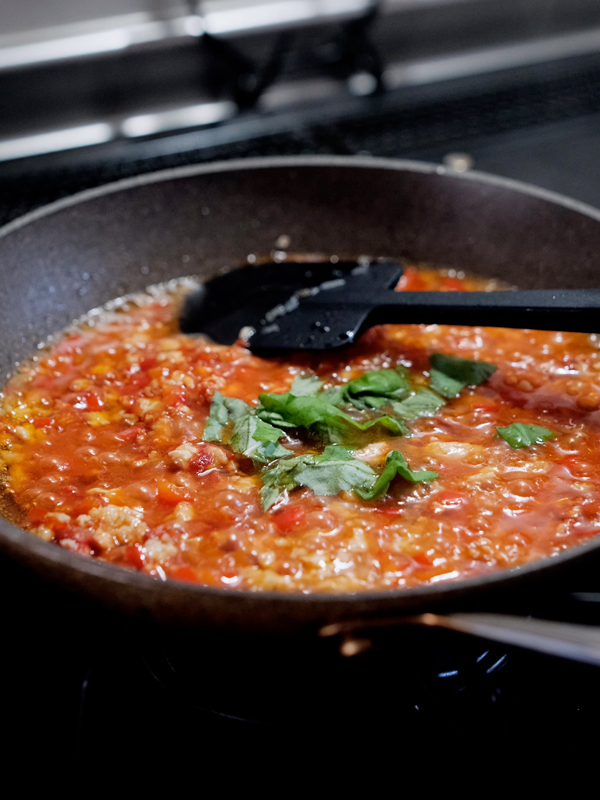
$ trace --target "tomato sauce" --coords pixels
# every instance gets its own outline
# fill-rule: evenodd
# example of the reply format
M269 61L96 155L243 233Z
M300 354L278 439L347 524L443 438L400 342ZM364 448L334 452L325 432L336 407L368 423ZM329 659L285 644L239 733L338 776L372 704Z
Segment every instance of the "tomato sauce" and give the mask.
M596 535L600 530L600 351L596 335L452 326L388 325L371 329L352 349L320 357L303 354L286 359L260 359L241 346L222 346L177 332L178 298L166 292L127 305L65 336L12 378L5 389L0 412L0 462L4 464L4 485L22 512L21 525L41 539L77 553L156 576L214 586L252 590L343 592L417 586L479 575L555 555ZM255 405L260 392L287 393L296 375L316 374L331 388L373 370L404 365L417 382L427 383L430 354L437 352L493 363L498 369L486 383L463 391L432 416L410 421L411 436L384 438L367 444L354 454L380 472L390 449L400 450L413 470L433 470L440 478L414 484L396 477L383 497L366 502L351 492L321 497L304 487L288 492L266 513L260 505L261 469L226 445L202 441L214 391ZM458 291L494 288L493 284L454 273L408 267L398 289ZM495 430L515 423L545 426L555 437L545 443L514 450ZM297 453L307 446L291 437Z

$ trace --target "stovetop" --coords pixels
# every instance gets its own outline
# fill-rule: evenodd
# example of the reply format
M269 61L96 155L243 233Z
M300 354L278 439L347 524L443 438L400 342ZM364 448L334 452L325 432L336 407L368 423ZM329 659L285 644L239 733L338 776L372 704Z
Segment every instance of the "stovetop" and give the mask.
M114 615L47 584L4 558L0 558L0 592L3 603L3 718L10 742L4 753L9 768L34 761L46 776L74 773L117 775L115 763L133 779L167 773L195 778L199 792L207 780L217 780L226 793L254 784L260 790L333 788L341 791L365 785L372 791L401 791L409 776L420 781L424 790L439 785L464 787L474 778L485 778L492 787L509 787L524 776L539 783L544 774L576 782L593 775L596 719L600 716L600 683L598 669L495 645L443 631L387 631L373 634L373 646L362 654L344 658L335 639L273 644L244 638L231 642L202 635L152 629ZM600 62L587 60L569 74L540 70L528 79L506 85L469 81L438 98L426 90L420 99L392 95L352 104L329 117L242 117L233 127L171 136L127 146L3 165L0 171L0 222L5 222L34 207L91 186L161 168L233 157L306 153L365 154L457 163L454 153L466 155L475 168L531 182L600 206ZM596 604L573 600L573 591L600 591L600 581L590 572L552 594L533 595L525 612L596 624L600 619Z
M372 648L351 658L342 656L336 639L275 642L239 636L229 640L196 632L159 629L106 612L45 583L3 559L0 570L4 614L2 667L4 724L10 735L8 769L29 764L33 752L38 768L48 776L64 776L66 758L71 773L92 777L100 763L116 778L113 756L129 779L140 780L166 769L185 785L201 769L202 781L223 781L230 792L247 787L248 780L268 780L274 787L292 779L308 783L312 769L326 769L322 784L341 791L363 785L387 792L412 776L434 787L459 771L471 780L493 780L494 788L508 788L524 778L540 785L540 765L552 766L551 779L578 782L593 775L596 745L595 726L600 710L598 669L439 630L390 630L371 634ZM557 595L532 600L533 612L580 622L598 622L597 608L575 600L563 586ZM590 589L589 577L573 585Z

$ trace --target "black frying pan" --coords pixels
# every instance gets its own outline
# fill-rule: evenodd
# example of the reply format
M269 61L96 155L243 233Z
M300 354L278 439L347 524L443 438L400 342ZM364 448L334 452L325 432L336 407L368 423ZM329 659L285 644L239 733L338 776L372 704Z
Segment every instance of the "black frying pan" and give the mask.
M268 253L282 233L290 236L293 251L392 256L494 276L524 288L596 288L600 282L600 212L573 201L510 181L478 174L459 175L431 165L370 159L309 157L247 160L161 172L83 193L30 214L0 230L0 342L0 377L9 376L17 361L30 357L39 342L90 309L116 297L183 274L212 275L222 267L238 265L248 253ZM0 548L41 574L110 607L160 622L233 630L292 633L323 623L369 615L482 607L492 596L508 603L514 592L600 551L600 538L559 556L473 580L420 588L342 595L255 593L207 588L176 581L161 582L144 575L82 557L39 540L0 518Z

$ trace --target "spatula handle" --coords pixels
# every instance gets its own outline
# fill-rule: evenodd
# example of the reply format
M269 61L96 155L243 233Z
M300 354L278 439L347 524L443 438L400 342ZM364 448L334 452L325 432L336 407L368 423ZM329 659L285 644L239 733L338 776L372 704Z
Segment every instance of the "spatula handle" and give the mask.
M346 292L343 298L343 305L369 309L366 326L388 323L451 324L459 325L592 332L600 332L600 289L577 289L573 290L543 290L488 292L397 292L384 291ZM310 300L328 302L327 292Z

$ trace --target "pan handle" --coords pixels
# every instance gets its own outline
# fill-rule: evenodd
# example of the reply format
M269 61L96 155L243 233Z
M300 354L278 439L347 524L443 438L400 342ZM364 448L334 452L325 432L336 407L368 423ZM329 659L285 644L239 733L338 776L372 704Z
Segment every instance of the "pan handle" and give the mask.
M591 626L488 613L459 613L448 615L425 613L419 615L371 620L351 621L327 625L320 630L320 635L326 637L343 634L344 638L340 649L343 655L351 656L360 652L370 645L368 629L406 625L419 625L444 628L494 641L551 655L600 666L600 628Z

